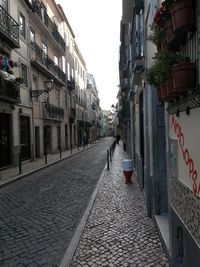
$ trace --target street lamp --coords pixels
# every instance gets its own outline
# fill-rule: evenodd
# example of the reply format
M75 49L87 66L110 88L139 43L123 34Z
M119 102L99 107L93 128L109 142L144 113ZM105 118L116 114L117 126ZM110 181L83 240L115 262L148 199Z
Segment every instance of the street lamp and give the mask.
M45 92L46 93L50 92L53 88L54 87L54 83L53 79L49 79L45 81L44 82L44 89L42 90L31 90L31 96L36 98L40 96L41 94Z

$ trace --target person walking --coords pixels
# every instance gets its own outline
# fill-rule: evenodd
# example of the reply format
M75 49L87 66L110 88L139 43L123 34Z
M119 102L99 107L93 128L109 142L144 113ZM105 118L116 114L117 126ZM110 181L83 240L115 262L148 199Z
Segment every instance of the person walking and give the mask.
M121 137L118 133L116 136L116 143L119 144L119 142L121 138Z

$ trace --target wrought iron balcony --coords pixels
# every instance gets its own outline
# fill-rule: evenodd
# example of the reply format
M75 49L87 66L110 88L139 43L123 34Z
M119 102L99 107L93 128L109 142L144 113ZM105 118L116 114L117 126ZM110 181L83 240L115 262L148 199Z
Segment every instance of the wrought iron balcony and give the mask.
M0 39L6 42L13 48L19 48L19 25L8 13L0 4Z
M6 80L1 77L0 78L0 100L4 102L11 103L16 103L20 102L20 85L14 81L8 80Z
M74 90L75 88L75 81L72 77L70 81L69 79L67 82L67 86L69 90Z
M47 13L45 9L42 6L40 1L38 0L33 0L32 3L32 12L35 12L40 18L40 19L42 22L46 27L52 36L53 37L64 52L66 51L66 45L64 40L58 31L57 26L50 18Z
M63 120L64 118L64 109L53 105L46 102L43 102L43 118L48 119L59 120Z
M66 77L65 73L61 70L59 66L57 66L51 58L46 54L43 51L37 44L34 44L34 48L32 44L33 51L32 49L32 52L31 63L42 72L46 75L50 76L55 82L56 83L60 85L66 85Z

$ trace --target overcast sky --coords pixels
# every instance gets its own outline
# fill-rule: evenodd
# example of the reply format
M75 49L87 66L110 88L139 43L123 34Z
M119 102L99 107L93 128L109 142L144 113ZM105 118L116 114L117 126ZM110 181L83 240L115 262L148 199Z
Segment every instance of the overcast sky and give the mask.
M86 63L88 72L94 75L98 91L99 91L100 105L102 109L110 109L112 104L116 104L117 100L116 98L118 90L119 79L118 70L120 36L120 26L122 2L121 0L55 0L61 4L75 35L75 39Z

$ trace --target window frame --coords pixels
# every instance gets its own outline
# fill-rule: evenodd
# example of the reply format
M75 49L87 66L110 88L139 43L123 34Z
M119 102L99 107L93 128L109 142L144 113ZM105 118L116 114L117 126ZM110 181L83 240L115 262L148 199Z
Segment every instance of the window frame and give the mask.
M25 39L26 39L26 21L25 16L21 13L23 12L19 12L19 23L20 27L19 28L20 36ZM21 20L22 18L22 22Z
M28 85L28 68L26 64L22 63L21 64L21 71L20 69L21 73L21 77L23 78L23 85L27 87ZM23 68L24 67L26 68ZM25 72L24 71L25 69ZM24 75L25 74L25 77Z
M35 32L30 26L30 44L33 49L35 49L36 40L35 37ZM33 42L31 36L31 35L33 35Z

